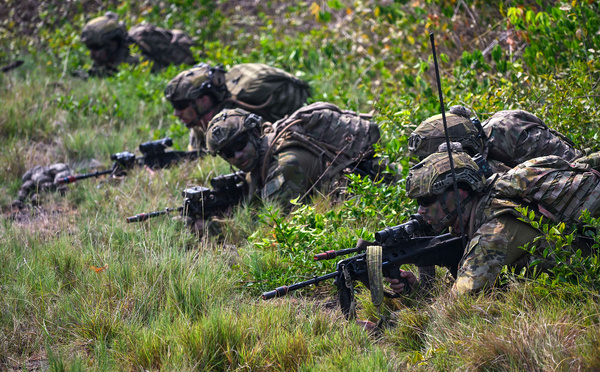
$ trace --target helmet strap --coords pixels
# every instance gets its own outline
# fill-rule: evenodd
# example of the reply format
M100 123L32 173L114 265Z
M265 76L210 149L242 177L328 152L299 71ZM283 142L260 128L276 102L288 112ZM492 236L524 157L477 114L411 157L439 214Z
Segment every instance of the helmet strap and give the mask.
M473 201L473 196L470 194L458 204L458 206L452 211L450 211L446 202L446 198L443 196L447 194L445 193L438 195L438 200L443 210L446 215L440 220L440 224L447 225L460 211L461 216L465 209L465 207L472 199Z
M215 108L215 105L212 105L206 109L202 111L200 111L198 106L196 102L196 100L194 100L192 104L193 109L196 114L196 119L192 120L189 126L191 127L195 127L202 118L209 112Z

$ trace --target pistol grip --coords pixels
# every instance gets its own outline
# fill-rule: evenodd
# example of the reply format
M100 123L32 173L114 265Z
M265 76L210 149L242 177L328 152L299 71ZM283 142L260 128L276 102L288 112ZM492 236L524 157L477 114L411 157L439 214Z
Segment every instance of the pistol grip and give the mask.
M399 284L400 283L404 284L404 289L402 293L401 294L397 293L395 293L390 297L394 298L398 298L402 295L407 295L411 292L411 288L410 284L407 279L401 276L401 272L399 268L392 268L392 270L391 271L387 273L389 278L399 280Z

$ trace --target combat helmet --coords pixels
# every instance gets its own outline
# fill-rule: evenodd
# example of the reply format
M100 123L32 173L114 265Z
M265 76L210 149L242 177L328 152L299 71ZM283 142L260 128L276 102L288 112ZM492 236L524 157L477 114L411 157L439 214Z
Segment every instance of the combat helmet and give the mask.
M220 111L208 124L206 143L209 153L214 156L227 146L231 145L233 141L237 139L244 133L249 132L256 128L259 129L263 119L257 115L239 108Z
M107 12L104 16L98 17L93 19L86 24L82 30L81 39L82 42L89 46L101 46L106 44L110 41L116 39L126 39L127 35L127 31L125 25L119 22L116 14L112 12Z
M412 199L441 194L453 185L452 174L448 152L441 145L439 151L432 154L409 170L409 175L406 181L406 186L407 196ZM462 151L452 150L452 156L457 183L463 183L469 185L472 190L477 192L482 190L485 186L485 177L477 164L466 152Z
M225 70L220 66L212 67L206 63L202 63L180 73L168 83L165 89L165 97L173 104L180 101L193 101L202 96L207 95L211 95L216 101L215 103L221 102L230 95L226 85Z
M456 141L461 143L464 150L472 156L483 151L485 135L478 119L474 118L470 118L471 114L470 110L462 106L452 106L446 116L448 134L450 141ZM437 151L439 145L445 142L445 137L442 114L438 114L427 119L421 123L409 137L409 150L412 154L423 158Z

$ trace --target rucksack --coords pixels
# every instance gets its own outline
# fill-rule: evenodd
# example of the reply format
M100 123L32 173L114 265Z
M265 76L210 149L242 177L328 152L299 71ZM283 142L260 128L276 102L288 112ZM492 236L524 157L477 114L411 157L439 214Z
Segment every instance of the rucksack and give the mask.
M523 110L506 110L497 112L482 124L482 128L487 138L482 155L488 160L492 159L503 163L509 167L513 167L530 159L550 155L556 155L571 161L581 155L580 151L576 149L575 144L562 134L548 127L546 123L533 114Z
M576 223L584 209L589 211L594 218L600 211L600 173L584 162L577 162L571 163L557 156L552 155L536 158L522 163L499 177L494 184L494 197L504 199L519 198L529 204L543 215L555 222Z
M194 64L195 62L192 53L190 49L193 44L191 37L180 30L168 30L149 24L142 24L134 27L128 32L129 38L140 47L143 55L154 62L153 70L157 70L165 67L171 64L177 65L184 64Z
M247 63L233 66L226 74L226 84L231 96L224 101L232 101L237 106L262 116L265 120L273 122L283 118L301 107L305 104L307 99L310 95L310 88L308 84L285 71L268 65L257 63Z
M298 110L291 115L272 124L272 128L263 129L266 133L272 132L273 138L270 142L265 159L265 163L274 155L290 147L301 147L324 159L329 165L326 175L334 175L351 165L372 158L374 154L373 144L379 141L380 137L379 127L371 119L371 115L344 110L332 104L323 102L316 102ZM267 167L263 165L263 170L265 173Z

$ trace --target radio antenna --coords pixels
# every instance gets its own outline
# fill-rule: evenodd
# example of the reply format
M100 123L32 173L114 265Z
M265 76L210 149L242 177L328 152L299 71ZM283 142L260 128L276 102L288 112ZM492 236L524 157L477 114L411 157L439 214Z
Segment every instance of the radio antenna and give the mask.
M463 248L466 248L466 242L464 222L462 216L462 206L458 191L457 179L453 160L452 153L448 131L442 90L439 70L436 53L434 34L430 32L430 39L434 63L437 83L440 105L447 149L453 184L455 203L457 210L462 241Z

